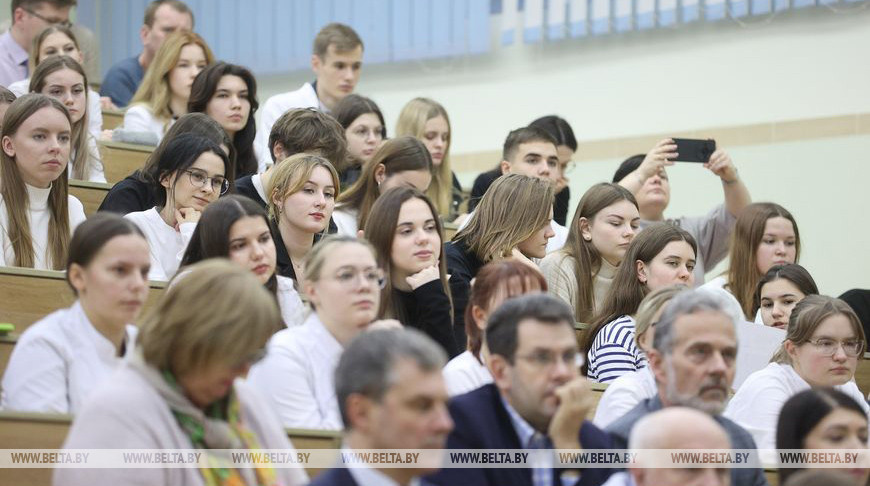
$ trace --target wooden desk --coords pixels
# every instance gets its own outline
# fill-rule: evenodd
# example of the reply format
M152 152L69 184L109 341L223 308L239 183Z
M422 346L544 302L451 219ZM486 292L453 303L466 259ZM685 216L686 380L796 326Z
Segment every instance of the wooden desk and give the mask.
M46 414L0 411L0 443L4 448L21 449L60 449L67 435L71 422L71 415ZM5 485L28 486L45 486L51 484L52 468L24 468L18 469L0 468L0 484Z
M109 184L114 184L122 180L134 171L143 167L146 160L155 147L115 142L101 141L98 143L104 168L105 176Z
M77 180L69 180L69 194L74 196L80 200L84 207L85 214L88 216L95 214L108 192L112 186L110 184Z
M124 110L110 110L102 109L103 125L103 129L108 130L112 130L118 127L123 125L124 114Z

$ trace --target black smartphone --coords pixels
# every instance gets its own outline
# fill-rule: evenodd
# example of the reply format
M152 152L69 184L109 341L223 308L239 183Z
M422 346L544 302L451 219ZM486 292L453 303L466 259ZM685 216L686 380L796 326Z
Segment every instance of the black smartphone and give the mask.
M713 153L716 149L716 142L712 139L694 139L672 138L677 146L676 152L679 154L675 161L707 163Z

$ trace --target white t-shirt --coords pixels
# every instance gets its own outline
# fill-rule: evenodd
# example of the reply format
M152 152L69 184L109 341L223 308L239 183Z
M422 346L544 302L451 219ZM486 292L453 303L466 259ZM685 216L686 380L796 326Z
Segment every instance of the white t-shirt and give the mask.
M91 324L80 303L76 301L72 307L55 311L27 329L16 344L3 377L0 409L46 413L76 413L90 393L109 377L123 359L117 355L115 346ZM135 326L127 325L125 349L129 351L133 348L136 331Z
M737 390L729 402L723 415L736 422L751 433L759 449L775 449L776 429L779 415L782 407L788 399L800 392L810 388L809 383L799 376L792 366L786 364L770 363L768 366L750 375ZM868 413L870 409L863 395L853 380L834 388L852 397Z
M600 400L594 416L593 423L600 428L604 429L613 422L620 418L642 401L656 395L657 387L651 368L647 366L638 370L626 373L609 383Z
M47 253L48 249L48 230L51 219L51 211L48 205L48 200L51 188L42 189L25 184L29 200L28 217L34 252L34 269L50 269ZM0 249L0 266L14 266L15 256L9 236L10 224L6 203L0 195ZM78 225L86 219L81 201L69 194L68 199L68 211L69 225L71 234Z
M442 370L449 396L451 397L472 391L480 387L493 382L493 378L486 366L476 359L470 351L466 351L451 359Z
M359 214L358 210L347 208L333 210L332 218L336 225L337 229L337 234L347 236L356 237L359 229L357 224L358 214Z
M173 277L178 270L185 251L196 227L196 222L181 223L178 230L164 222L156 207L148 210L130 213L124 216L134 222L144 233L148 242L151 259L151 268L149 274L149 280L167 281Z
M282 330L272 336L267 347L268 353L264 359L252 367L248 375L248 382L271 399L284 427L339 430L343 428L334 385L334 375L343 347L320 321L316 313L311 313L302 325Z

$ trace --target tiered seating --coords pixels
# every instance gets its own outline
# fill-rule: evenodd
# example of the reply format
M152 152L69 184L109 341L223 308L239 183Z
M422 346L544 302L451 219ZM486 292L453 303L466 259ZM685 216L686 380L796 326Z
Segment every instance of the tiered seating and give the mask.
M112 188L110 184L101 183L76 180L69 180L69 193L79 199L83 203L85 214L88 216L95 214L108 192Z
M10 267L0 267L0 293L3 297L4 304L0 309L0 323L13 323L16 327L16 333L20 334L29 326L54 311L58 309L70 306L75 300L74 296L66 281L64 272ZM165 287L165 282L151 282L149 295L145 305L146 309L155 303Z

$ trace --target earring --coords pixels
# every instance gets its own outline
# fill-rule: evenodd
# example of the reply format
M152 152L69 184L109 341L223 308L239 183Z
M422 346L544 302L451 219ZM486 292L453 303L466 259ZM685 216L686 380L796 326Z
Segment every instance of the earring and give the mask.
M591 241L591 236L584 236L584 240L588 242Z

